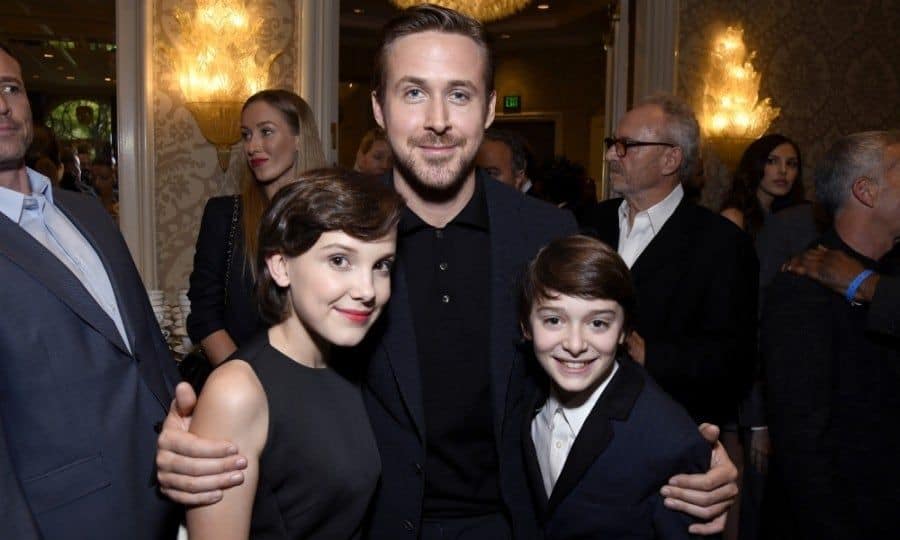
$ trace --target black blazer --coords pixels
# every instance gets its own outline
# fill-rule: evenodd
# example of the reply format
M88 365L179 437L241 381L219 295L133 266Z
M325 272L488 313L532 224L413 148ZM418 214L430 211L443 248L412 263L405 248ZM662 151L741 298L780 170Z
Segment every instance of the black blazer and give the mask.
M529 400L531 414L527 415L522 425L523 450L534 500L547 540L602 538L607 539L671 539L692 538L687 529L694 520L686 514L666 508L659 490L674 474L707 472L709 463L710 448L685 410L653 382L644 369L625 356L619 359L619 368L598 400L578 435L549 499L546 495L531 434L531 421L546 401L546 386Z
M191 311L187 319L187 330L192 342L199 345L201 340L218 330L225 329L239 348L266 327L259 315L252 277L244 256L244 233L240 217L240 198L236 196L212 197L205 207L198 235L188 294L191 304ZM236 198L238 202L238 219L235 224L230 270L226 281L226 270L228 266L228 246Z
M129 351L112 321L75 276L58 259L12 221L0 215L0 363L0 414L5 441L0 444L0 483L4 534L19 538L34 538L38 530L44 539L146 538L172 538L177 526L178 508L158 494L155 484L156 423L165 418L177 377L174 361L160 333L142 283L125 243L113 222L94 198L54 189L55 202L94 247L108 273L128 337Z
M508 420L522 417L527 380L522 359L518 354L517 344L521 339L516 319L516 278L525 264L549 240L575 232L575 223L571 215L482 175L489 214L491 257L491 297L484 305L491 312L490 348L494 430L500 469L500 489L516 538L534 538L538 532L523 468L518 422ZM419 528L424 494L425 430L421 383L410 303L402 263L392 277L392 297L376 327L372 329L360 349L368 360L364 387L364 397L382 458L382 478L371 509L369 537L379 539L413 538Z
M683 199L672 215L631 268L637 295L636 331L646 340L646 368L660 386L686 408L697 422L708 421L720 424L735 420L738 402L746 395L752 381L756 352L758 264L752 243L747 235L726 219ZM618 208L623 199L613 199L597 204L585 219L598 238L616 249L619 237Z

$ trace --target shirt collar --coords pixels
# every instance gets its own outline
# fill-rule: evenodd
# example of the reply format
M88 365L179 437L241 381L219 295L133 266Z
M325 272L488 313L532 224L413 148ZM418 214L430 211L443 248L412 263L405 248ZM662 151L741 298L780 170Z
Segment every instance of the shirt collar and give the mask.
M0 212L14 222L18 224L20 221L26 195L8 188L0 187ZM43 196L52 204L53 202L51 184L48 178L29 168L25 168L28 178L31 191L30 196Z
M646 210L638 213L637 215L643 214L647 214L654 235L657 234L666 222L673 214L684 197L684 190L679 182L675 187L664 199ZM624 230L627 226L630 210L627 201L623 200L618 209L620 228Z
M552 423L553 416L557 409L561 409L563 416L576 437L579 433L591 412L602 394L619 369L618 362L614 361L611 371L604 381L593 391L589 398L579 405L575 407L567 407L560 402L555 394L555 387L551 387L551 391L546 403L540 413L541 419L548 428Z
M476 175L475 188L472 196L465 206L446 226L457 225L469 226L484 231L489 231L489 221L484 181L480 172ZM398 227L399 235L404 236L430 226L426 223L407 206L403 210Z

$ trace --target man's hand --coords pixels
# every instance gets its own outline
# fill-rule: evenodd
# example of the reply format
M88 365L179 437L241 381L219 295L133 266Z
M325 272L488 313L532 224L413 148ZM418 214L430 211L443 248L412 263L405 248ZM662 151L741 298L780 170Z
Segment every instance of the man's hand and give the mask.
M853 279L864 270L863 264L841 251L829 249L819 245L793 257L782 266L782 270L808 277L844 296ZM878 274L874 274L863 282L857 290L855 297L856 301L870 302L879 278Z
M635 361L641 365L645 365L645 340L635 331L630 331L626 337L625 342L626 347L629 354Z
M162 492L176 502L186 505L202 505L215 503L222 498L222 490L242 483L244 479L241 470L247 466L246 458L239 455L235 445L227 441L213 441L200 438L189 432L191 416L197 400L195 393L189 384L182 382L176 388L176 396L165 419L158 441L158 449L156 458L157 476Z
M703 474L677 475L671 478L668 484L661 489L661 494L665 497L664 504L669 508L683 512L707 522L690 525L689 532L693 534L708 535L720 533L724 530L727 510L734 502L738 493L736 468L729 458L723 446L718 440L719 430L717 426L703 423L699 428L703 437L713 445L709 472Z

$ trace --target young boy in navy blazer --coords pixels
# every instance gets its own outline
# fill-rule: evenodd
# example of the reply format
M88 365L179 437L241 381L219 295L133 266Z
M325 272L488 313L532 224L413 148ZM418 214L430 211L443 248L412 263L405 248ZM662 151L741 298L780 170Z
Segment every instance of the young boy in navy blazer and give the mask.
M690 538L691 516L666 508L659 490L675 474L707 471L710 445L703 440L689 414L653 382L645 370L625 355L623 344L634 309L635 297L629 271L616 252L597 240L581 235L556 240L542 249L528 267L522 283L519 318L524 336L532 343L537 362L547 374L532 401L522 432L526 465L536 505L547 540L601 538L605 539Z

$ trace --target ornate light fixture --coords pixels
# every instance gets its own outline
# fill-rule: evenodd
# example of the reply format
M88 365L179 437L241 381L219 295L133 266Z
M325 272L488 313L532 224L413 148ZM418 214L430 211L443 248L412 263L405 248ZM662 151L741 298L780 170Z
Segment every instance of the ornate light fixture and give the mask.
M703 133L726 164L733 167L749 142L761 136L780 113L780 109L771 106L769 97L759 102L758 96L761 74L756 71L752 63L755 52L748 53L743 40L743 29L739 27L728 27L724 32L716 37L710 55L710 69L705 79L705 83L700 122Z
M231 147L240 140L240 112L244 101L252 94L267 87L269 67L278 53L268 56L261 64L256 61L260 42L259 31L264 20L253 7L254 3L243 0L196 0L195 10L189 12L178 10L174 15L181 29L176 53L178 80L188 109L192 114L205 138L216 147L220 167L225 172L229 162Z
M531 0L390 0L393 4L402 9L426 3L430 3L458 11L477 20L485 23L497 20L513 15L531 3Z

